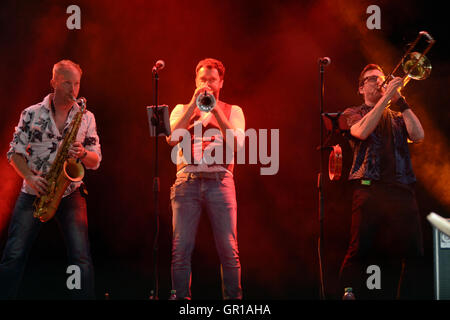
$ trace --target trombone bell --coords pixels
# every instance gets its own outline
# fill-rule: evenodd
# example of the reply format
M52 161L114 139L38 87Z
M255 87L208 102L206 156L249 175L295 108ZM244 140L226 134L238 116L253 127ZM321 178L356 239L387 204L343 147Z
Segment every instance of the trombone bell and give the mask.
M405 74L409 77L415 80L423 80L429 77L432 67L430 62L426 56L418 52L412 52L406 57L408 58L403 60L402 67Z

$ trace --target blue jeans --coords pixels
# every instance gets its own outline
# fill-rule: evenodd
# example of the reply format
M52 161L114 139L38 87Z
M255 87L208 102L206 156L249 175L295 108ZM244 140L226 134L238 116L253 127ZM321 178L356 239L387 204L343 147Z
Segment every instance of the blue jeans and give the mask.
M42 224L39 220L33 217L33 203L36 197L26 193L21 192L16 202L14 210L8 231L8 237L0 264L0 299L13 299L17 297L19 287L28 257L34 241L38 234ZM72 289L71 293L74 299L94 299L94 277L88 237L88 231L86 202L78 189L68 196L63 198L55 215L55 218L63 235L67 250L68 264L79 266L81 273L81 289Z
M198 178L190 175L177 178L171 189L171 199L173 215L172 266L172 288L176 291L177 299L191 299L190 287L191 281L191 258L195 243L196 234L201 213L202 205L205 205L211 224L216 246L221 264L222 286L222 294L224 299L242 299L241 276L241 268L239 258L237 238L237 207L234 181L232 175L220 173L215 179Z

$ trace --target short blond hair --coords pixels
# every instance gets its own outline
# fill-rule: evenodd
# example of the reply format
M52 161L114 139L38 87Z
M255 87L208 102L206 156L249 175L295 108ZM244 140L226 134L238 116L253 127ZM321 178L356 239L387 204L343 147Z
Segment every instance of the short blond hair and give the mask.
M82 74L82 70L81 67L77 64L70 60L62 60L54 64L52 72L52 79L55 79L55 75L58 73L61 73L61 70L67 70L71 68L75 68L80 74L80 78Z

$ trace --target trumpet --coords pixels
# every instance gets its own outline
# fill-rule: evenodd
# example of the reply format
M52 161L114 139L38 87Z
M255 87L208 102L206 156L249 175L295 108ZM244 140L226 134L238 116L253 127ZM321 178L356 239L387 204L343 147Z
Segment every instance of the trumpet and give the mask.
M403 78L403 87L408 83L410 79L419 80L423 80L429 77L432 68L431 64L426 55L434 44L436 42L429 33L425 31L421 31L405 53L399 62L392 71L386 78L379 88L386 88L388 80L392 80L394 78L394 74L398 69L401 65L403 70L405 74ZM421 53L412 51L422 37L425 37L428 44L424 51Z
M205 90L205 92L204 93L200 93L197 97L196 102L197 107L202 111L206 112L210 112L215 106L216 104L216 100L213 94L210 93Z

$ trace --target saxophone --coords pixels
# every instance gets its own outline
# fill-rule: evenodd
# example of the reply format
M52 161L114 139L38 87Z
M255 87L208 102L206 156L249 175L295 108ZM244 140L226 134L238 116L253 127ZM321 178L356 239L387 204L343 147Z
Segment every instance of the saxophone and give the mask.
M47 192L41 196L36 198L33 204L33 216L42 222L46 222L54 216L64 193L71 182L77 182L82 180L84 176L84 167L77 159L69 158L68 153L70 147L74 143L81 124L83 115L86 111L86 98L79 98L78 100L72 99L79 104L81 108L74 117L70 125L70 130L66 135L58 150L57 154L51 167L45 178L48 183Z

